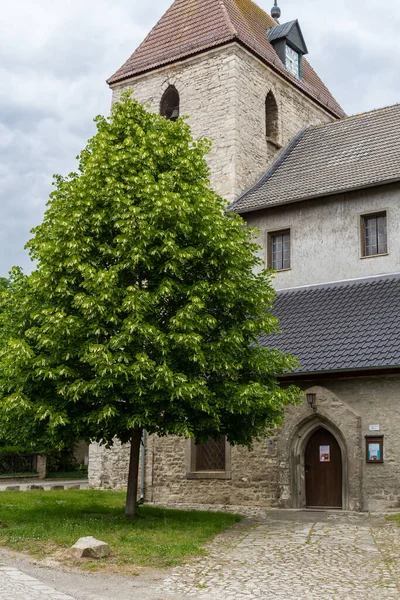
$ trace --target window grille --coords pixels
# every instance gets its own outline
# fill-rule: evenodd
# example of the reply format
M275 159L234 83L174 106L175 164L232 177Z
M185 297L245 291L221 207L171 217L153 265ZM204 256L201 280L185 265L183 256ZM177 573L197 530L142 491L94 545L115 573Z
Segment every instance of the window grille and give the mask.
M223 435L219 440L209 439L206 443L195 446L196 457L195 466L196 471L225 471L226 455L225 457L226 439Z

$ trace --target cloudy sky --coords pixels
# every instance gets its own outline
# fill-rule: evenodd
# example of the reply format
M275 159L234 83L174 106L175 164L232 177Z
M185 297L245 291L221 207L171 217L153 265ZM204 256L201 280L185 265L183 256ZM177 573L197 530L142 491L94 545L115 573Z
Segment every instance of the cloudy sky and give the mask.
M0 198L2 217L0 223L0 276L6 276L12 265L20 265L28 272L31 267L24 245L30 236L30 229L41 222L54 173L66 174L75 168L75 157L94 131L93 116L108 113L111 95L105 81L128 57L173 0L65 0L61 2L52 0L0 0L1 9L0 34ZM309 60L348 114L356 113L399 102L400 98L399 68L400 50L398 35L400 28L400 12L397 0L380 3L374 0L280 0L283 21L299 18L309 50ZM256 0L264 9L270 11L273 0Z

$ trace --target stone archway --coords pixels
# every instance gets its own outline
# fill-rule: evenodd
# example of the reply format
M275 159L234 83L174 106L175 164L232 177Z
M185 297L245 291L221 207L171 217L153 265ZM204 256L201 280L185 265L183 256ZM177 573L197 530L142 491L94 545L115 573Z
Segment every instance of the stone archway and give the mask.
M306 502L305 461L305 453L309 440L318 429L323 428L332 434L338 443L341 452L342 464L342 506L344 510L349 510L349 485L348 462L348 451L345 440L340 430L331 422L321 415L314 414L302 421L297 427L292 437L291 452L291 474L292 490L293 508L306 508Z
M343 468L343 509L357 511L362 509L361 493L363 456L362 452L361 419L348 404L327 388L320 386L312 386L305 390L316 395L316 404L313 410L304 397L304 401L299 405L288 407L283 425L278 437L279 477L279 506L283 508L304 508L306 504L305 489L304 454L307 443L315 431L321 427L332 433L340 446Z

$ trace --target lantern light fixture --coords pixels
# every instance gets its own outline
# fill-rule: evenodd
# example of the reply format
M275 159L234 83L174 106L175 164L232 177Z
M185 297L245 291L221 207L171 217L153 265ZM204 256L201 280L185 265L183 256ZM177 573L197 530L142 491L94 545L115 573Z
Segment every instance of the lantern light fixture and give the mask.
M316 395L315 393L307 393L306 396L307 402L313 410L314 412L317 410Z

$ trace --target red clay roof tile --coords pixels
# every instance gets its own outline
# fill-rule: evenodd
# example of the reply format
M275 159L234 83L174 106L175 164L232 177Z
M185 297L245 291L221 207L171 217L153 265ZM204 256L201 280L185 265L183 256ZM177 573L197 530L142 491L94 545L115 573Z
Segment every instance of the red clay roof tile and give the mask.
M275 21L252 0L175 0L171 6L137 49L125 63L107 82L111 85L142 73L228 43L237 42L243 45L293 84L319 103L335 116L340 118L344 117L345 113L315 72L305 59L303 63L303 80L299 80L288 72L266 37L267 29L276 25Z

